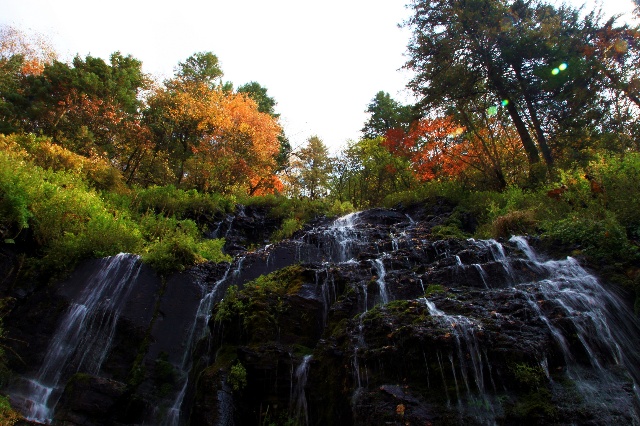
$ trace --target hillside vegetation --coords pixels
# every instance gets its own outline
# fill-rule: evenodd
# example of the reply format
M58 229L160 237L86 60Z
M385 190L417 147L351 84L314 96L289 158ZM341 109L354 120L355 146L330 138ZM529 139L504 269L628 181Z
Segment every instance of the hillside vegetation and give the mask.
M116 52L109 59L76 56L71 63L58 62L54 49L12 26L0 30L0 198L0 229L3 257L10 259L5 286L46 283L71 271L79 260L125 252L139 253L163 275L205 261L225 261L224 240L213 234L213 227L240 204L265 205L282 225L271 239L287 238L315 216L335 216L371 207L446 202L456 206L452 218L433 232L436 238L498 238L516 234L538 235L550 245L590 259L610 279L640 295L639 243L640 239L640 74L640 31L599 14L544 2L439 0L412 2L412 18L404 24L413 30L406 67L415 75L409 85L420 101L405 106L379 91L367 107L368 117L359 140L351 141L334 157L317 136L295 151L280 126L275 101L257 81L236 87L226 80L213 52L198 52L177 65L175 75L161 83L142 73L142 61Z

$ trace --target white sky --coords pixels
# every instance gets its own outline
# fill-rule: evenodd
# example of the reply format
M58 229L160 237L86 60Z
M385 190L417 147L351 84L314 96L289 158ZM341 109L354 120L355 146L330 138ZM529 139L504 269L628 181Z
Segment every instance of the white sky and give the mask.
M25 31L33 31L46 35L65 61L78 54L108 58L112 52L119 51L142 61L144 71L161 79L171 76L176 65L196 52L210 51L217 55L225 75L223 80L233 82L235 87L251 81L258 81L278 103L276 110L293 147L303 144L311 135L318 135L334 153L350 139L357 139L367 116L364 111L376 92L383 90L401 102L411 98L404 87L409 78L407 72L399 71L406 59L404 55L410 32L397 26L409 16L408 0L329 0L319 1L297 0L184 0L180 1L154 0L113 0L109 2L90 0L0 0L0 24L12 25ZM604 10L607 15L633 11L633 0L606 0Z

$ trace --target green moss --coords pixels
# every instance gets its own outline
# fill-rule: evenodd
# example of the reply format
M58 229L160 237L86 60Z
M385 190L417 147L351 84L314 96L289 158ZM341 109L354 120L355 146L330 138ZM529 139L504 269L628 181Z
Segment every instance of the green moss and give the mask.
M514 417L520 420L527 422L527 424L543 424L542 422L549 422L556 418L558 414L557 409L552 400L551 392L547 389L540 389L519 396L516 401L510 404L506 404L505 409L505 413L509 417Z
M17 412L13 410L7 397L0 395L0 424L7 426L11 426L17 423L17 422L23 418Z
M224 344L216 350L215 359L215 365L219 368L226 368L230 367L233 361L237 359L237 346L234 345Z
M453 224L448 225L438 225L433 227L431 231L432 235L437 238L442 239L450 239L448 238L457 239L465 239L469 237L469 235L465 233L457 226Z
M246 387L247 383L247 372L244 366L238 361L238 362L231 367L227 379L228 382L234 391L240 391Z
M155 368L154 381L159 390L158 394L162 397L168 395L171 391L176 382L177 376L174 366L168 361L168 354L162 351L155 363Z
M246 284L242 290L232 285L228 290L224 298L215 308L215 320L226 324L224 331L230 338L238 342L244 339L249 342L262 342L275 339L280 335L281 317L290 311L290 296L295 295L304 283L304 269L299 265L293 265L260 277Z
M304 269L299 265L293 265L260 277L245 285L246 292L252 297L259 297L271 293L283 296L296 294L300 289L304 281L303 273Z
M444 293L447 291L445 287L439 284L430 284L426 287L424 295L425 297L429 297L433 295Z
M526 389L533 390L538 389L546 383L547 379L544 370L539 365L532 366L526 363L515 363L510 366L510 370L519 386Z

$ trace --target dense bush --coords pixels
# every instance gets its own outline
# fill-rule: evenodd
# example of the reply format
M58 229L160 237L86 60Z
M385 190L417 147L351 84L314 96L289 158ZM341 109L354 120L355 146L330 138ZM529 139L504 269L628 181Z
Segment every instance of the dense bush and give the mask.
M589 256L599 261L613 263L631 260L638 257L638 248L630 244L624 227L620 225L614 214L610 212L601 213L589 211L584 211L581 215L576 214L556 221L548 221L543 225L545 229L545 237L554 239L563 244L569 245Z
M224 255L222 250L225 241L221 239L209 240L202 240L197 225L192 220L183 220L179 221L174 218L165 218L157 215L154 220L147 216L143 222L149 242L142 259L163 274L182 270L189 266L206 261L222 262L231 260L229 256ZM150 231L150 223L155 224Z
M178 218L192 219L198 221L203 216L209 218L214 215L220 213L226 213L232 211L235 205L235 201L233 197L214 194L201 193L195 190L184 190L175 188L172 184L165 186L154 186L147 188L139 188L135 189L131 197L131 202L130 207L138 212L143 213L150 211L170 217L174 216Z
M212 195L203 195L193 191L183 191L170 187L128 191L117 185L101 185L106 181L96 181L96 175L109 176L108 168L89 168L90 161L50 143L50 141L29 136L0 136L0 220L3 243L13 243L28 228L35 256L31 260L32 266L44 276L55 277L70 270L83 258L110 256L121 252L142 253L144 259L163 273L179 270L204 260L219 261L229 260L222 252L223 240L202 240L203 230L193 220L182 218L208 216L231 209L230 200Z

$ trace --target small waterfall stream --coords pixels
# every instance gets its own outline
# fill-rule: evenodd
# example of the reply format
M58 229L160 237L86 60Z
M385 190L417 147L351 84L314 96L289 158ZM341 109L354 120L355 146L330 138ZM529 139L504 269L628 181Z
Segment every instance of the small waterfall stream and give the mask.
M103 259L93 275L87 281L87 285L78 298L72 302L52 338L47 351L47 355L36 377L29 381L30 393L23 396L29 402L30 408L26 415L27 419L49 423L61 388L70 374L77 372L97 374L109 352L115 331L115 327L122 309L140 270L141 264L139 257L127 254L118 255Z
M308 426L309 424L308 408L305 388L307 385L307 381L311 358L312 360L312 355L305 355L295 371L295 385L293 389L293 397L291 402L292 406L291 410L291 417L293 418L297 425L304 426Z
M238 276L241 271L244 258L239 258L235 263L235 268L233 269L234 264L229 264L223 276L213 284L209 290L205 290L203 297L200 301L191 326L187 334L187 338L183 347L182 361L179 367L181 385L166 416L162 422L162 426L179 426L182 406L189 384L189 376L192 365L192 354L195 344L201 339L207 336L209 332L208 324L211 317L213 304L221 298L229 283Z

